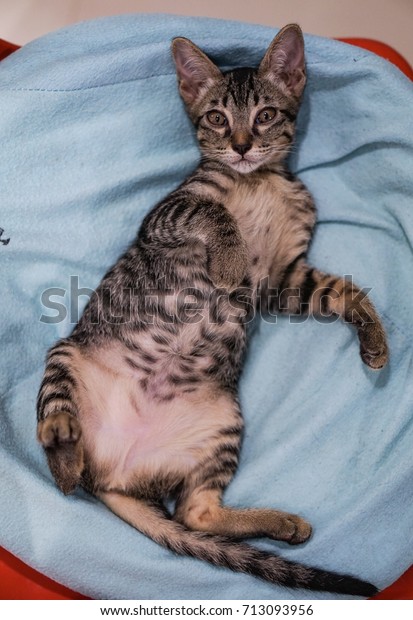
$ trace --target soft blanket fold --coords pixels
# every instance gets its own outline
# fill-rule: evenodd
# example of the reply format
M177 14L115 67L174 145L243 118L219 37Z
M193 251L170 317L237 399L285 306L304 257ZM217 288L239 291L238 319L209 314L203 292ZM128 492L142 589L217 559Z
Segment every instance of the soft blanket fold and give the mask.
M145 213L196 165L198 154L193 133L178 95L169 48L171 38L180 35L192 38L223 67L257 64L275 32L268 28L232 22L156 15L131 15L84 23L38 39L0 63L0 128L2 149L0 187L0 224L10 244L0 244L0 443L0 544L40 571L81 592L95 598L210 599L334 598L325 594L288 591L193 560L175 557L123 523L94 499L80 492L65 498L54 485L35 437L35 402L48 346L70 332L88 294L132 239ZM383 588L395 580L413 561L413 428L412 333L410 320L413 303L413 154L412 85L398 70L368 52L329 40L307 36L308 82L291 163L315 196L319 211L319 222L310 260L322 269L353 277L358 284L369 288L389 333L391 364L382 372L374 373L361 365L355 333L344 324L319 322L259 321L254 331L240 390L247 427L240 469L224 499L233 505L270 506L302 514L314 524L314 536L305 546L291 548L281 543L262 541L255 543L295 560L338 571L351 572Z

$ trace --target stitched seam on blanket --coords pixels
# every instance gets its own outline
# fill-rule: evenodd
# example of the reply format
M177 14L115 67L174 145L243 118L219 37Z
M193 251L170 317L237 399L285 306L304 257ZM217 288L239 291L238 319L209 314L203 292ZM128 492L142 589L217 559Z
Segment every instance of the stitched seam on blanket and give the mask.
M160 77L165 77L174 76L174 73L169 73L165 74L157 74L145 76L119 82L116 82L93 86L89 86L74 88L63 89L35 88L10 88L1 89L0 87L0 92L72 92L92 90L107 87L120 85L137 82L153 78Z
M93 90L113 86L137 82L158 77L176 77L175 71L170 73L162 73L149 75L123 81L115 82L93 86L88 86L73 88L55 88L57 89L49 88L3 88L0 87L0 93L3 92L73 92ZM307 67L321 65L324 63L315 61L310 62L306 62ZM221 70L226 70L229 68L225 66Z

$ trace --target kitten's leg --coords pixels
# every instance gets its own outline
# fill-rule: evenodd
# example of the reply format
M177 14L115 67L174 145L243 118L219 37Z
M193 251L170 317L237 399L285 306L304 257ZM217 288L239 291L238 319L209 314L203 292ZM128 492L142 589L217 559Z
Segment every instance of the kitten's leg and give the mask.
M206 249L207 267L208 274L214 285L219 288L223 287L231 290L241 284L247 272L248 260L248 252L237 223L235 219L223 204L203 198L182 188L172 194L144 221L141 234L157 247L161 243L163 248L181 248L184 243L201 242Z
M205 488L201 486L185 493L178 503L176 513L174 518L190 529L233 538L266 537L287 542L291 544L298 544L307 540L311 536L311 525L300 517L296 515L272 509L241 509L223 506L221 502L222 490Z
M214 204L208 209L212 212L208 222L208 239L206 244L208 257L208 272L211 279L215 286L227 288L231 290L241 284L247 272L247 249L236 222L232 215L222 205ZM207 229L204 225L203 230Z
M45 449L50 469L60 489L66 494L72 492L80 480L84 464L80 425L77 419L76 393L77 383L75 376L76 349L67 341L61 341L49 351L48 355L45 373L38 396L37 407L38 422L37 433L38 439Z
M388 359L388 349L385 332L379 317L372 303L365 292L350 281L343 278L324 273L308 265L304 258L298 260L291 269L287 269L276 300L277 311L293 314L304 314L308 313L325 317L333 315L337 315L345 321L354 325L357 329L360 342L360 353L363 361L373 369L380 369L385 365Z
M226 419L226 424L206 446L203 460L186 476L183 486L176 503L175 519L190 529L236 538L264 536L279 540L284 540L292 544L303 542L311 535L311 526L298 516L272 509L239 509L223 506L221 500L223 492L231 481L237 469L241 442L243 424L238 402L233 399L232 395L227 395L224 400L220 399L213 405L218 408L222 419Z

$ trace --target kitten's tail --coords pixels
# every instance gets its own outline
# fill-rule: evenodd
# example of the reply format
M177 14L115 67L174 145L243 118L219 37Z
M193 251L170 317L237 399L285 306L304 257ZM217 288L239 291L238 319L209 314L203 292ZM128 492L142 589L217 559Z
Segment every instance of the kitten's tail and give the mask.
M199 558L216 566L229 568L237 572L247 573L272 583L288 587L324 591L356 596L369 597L377 593L377 588L371 584L348 575L343 575L305 566L255 548L247 544L234 542L229 539L190 530L171 519L159 508L142 501L112 492L100 493L101 500L116 514L135 528L161 545L179 554Z

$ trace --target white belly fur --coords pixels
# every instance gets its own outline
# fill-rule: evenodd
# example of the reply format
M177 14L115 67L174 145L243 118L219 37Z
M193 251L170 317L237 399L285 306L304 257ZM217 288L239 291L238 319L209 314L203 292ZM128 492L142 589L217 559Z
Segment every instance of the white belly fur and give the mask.
M186 474L204 458L210 441L222 428L230 426L235 420L234 405L230 398L221 394L215 394L206 386L196 392L175 397L171 402L160 402L150 397L139 385L139 377L126 367L120 354L122 348L120 344L113 343L105 352L99 351L96 357L92 356L79 360L79 369L84 387L81 391L79 416L83 433L83 438L87 452L98 466L108 472L107 485L123 489L136 475L169 472Z

